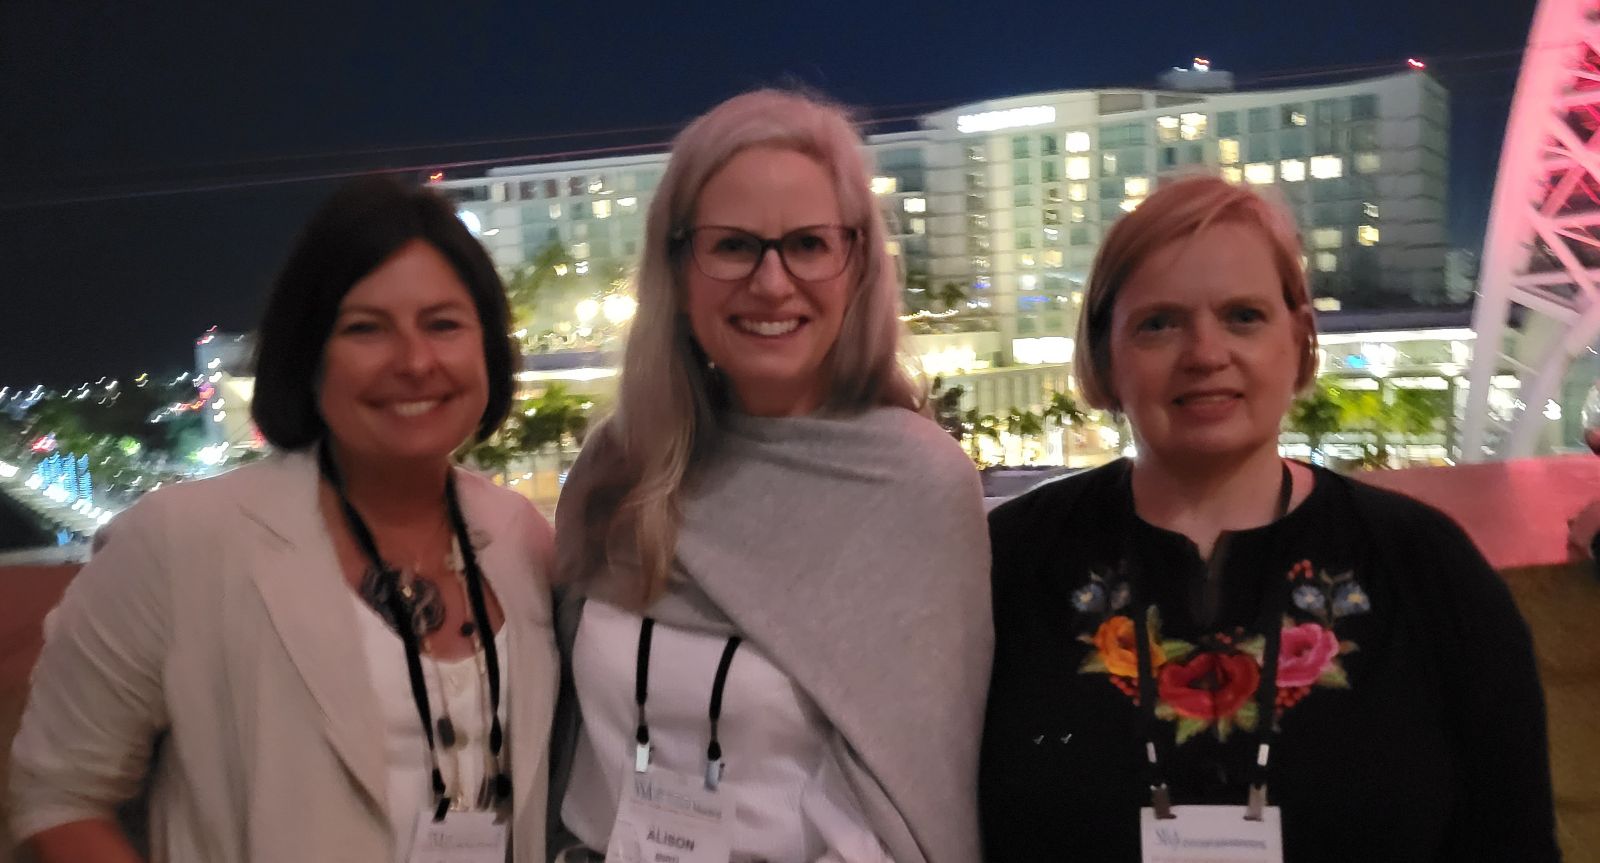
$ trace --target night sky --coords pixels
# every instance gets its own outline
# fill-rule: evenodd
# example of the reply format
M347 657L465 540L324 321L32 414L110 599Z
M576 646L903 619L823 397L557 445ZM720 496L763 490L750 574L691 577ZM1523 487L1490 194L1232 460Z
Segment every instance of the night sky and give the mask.
M1316 84L1302 73L1424 58L1453 95L1451 242L1476 249L1481 242L1500 140L1534 0L1353 0L1272 5L1255 0L1124 3L1022 0L993 4L878 2L520 2L311 4L288 0L257 10L224 3L17 0L0 4L0 385L71 384L104 376L188 368L195 336L211 324L238 331L252 327L275 269L301 220L338 182L328 177L353 172L554 153L584 146L666 140L672 128L727 96L753 86L800 81L883 117L1026 92L1111 85L1150 86L1159 71L1200 54L1236 74L1241 86ZM626 134L551 137L631 129Z

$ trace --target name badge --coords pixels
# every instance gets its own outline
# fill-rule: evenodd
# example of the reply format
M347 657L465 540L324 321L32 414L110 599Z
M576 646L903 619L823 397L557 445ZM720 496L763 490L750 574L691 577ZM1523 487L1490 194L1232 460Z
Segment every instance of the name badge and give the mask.
M703 777L691 777L658 768L651 768L645 773L628 773L605 855L605 863L728 863L731 856L731 821L733 802L730 796L707 790Z
M506 822L496 820L495 812L447 812L444 820L435 823L432 810L422 812L418 819L408 863L503 863L507 858L508 831Z
M1141 812L1142 856L1143 863L1283 863L1280 811L1276 806L1264 807L1260 821L1246 820L1246 806L1180 806L1172 806L1173 819L1157 819L1152 808L1144 807Z

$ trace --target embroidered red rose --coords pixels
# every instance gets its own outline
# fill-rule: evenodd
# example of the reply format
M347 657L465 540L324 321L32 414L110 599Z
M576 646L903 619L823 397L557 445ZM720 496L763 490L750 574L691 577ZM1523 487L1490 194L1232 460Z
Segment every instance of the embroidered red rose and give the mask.
M1313 685L1341 650L1339 640L1333 631L1317 623L1308 623L1282 628L1278 669L1278 686L1283 689Z
M1163 667L1158 676L1160 697L1174 708L1180 716L1206 720L1215 720L1233 716L1254 694L1260 679L1260 670L1251 656L1240 653L1201 652L1182 663L1170 663Z
M1138 678L1137 653L1134 622L1129 617L1119 615L1107 619L1099 628L1094 637L1094 642L1105 665L1111 675ZM1151 661L1153 670L1161 668L1166 660L1165 653L1160 644L1151 638Z

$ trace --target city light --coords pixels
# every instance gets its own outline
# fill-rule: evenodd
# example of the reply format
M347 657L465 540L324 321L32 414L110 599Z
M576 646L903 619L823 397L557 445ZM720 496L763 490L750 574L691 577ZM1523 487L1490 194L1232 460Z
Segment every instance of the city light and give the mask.
M959 116L957 120L957 130L962 133L990 132L999 130L1052 124L1056 122L1056 111L1055 106L1031 106Z
M632 318L637 308L637 302L628 296L620 294L613 294L605 297L601 304L601 311L606 320L614 325L622 323Z
M1426 64L1421 60L1414 58L1408 58L1407 64L1411 69L1422 70L1426 68Z
M601 307L599 302L591 298L587 298L577 303L575 309L575 313L580 323L587 325L593 321L601 312Z

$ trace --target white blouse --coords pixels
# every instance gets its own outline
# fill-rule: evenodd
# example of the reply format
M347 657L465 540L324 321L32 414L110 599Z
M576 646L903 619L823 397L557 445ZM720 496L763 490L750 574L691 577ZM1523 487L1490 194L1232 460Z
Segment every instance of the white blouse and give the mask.
M410 679L400 638L366 602L353 593L374 693L379 703L388 772L387 801L394 841L395 863L409 860L418 815L432 809L431 768L427 743L411 689ZM458 736L455 747L438 746L438 761L448 794L464 796L468 808L472 808L480 785L490 769L487 670L482 650L474 656L442 661L423 654L422 662L432 714L436 723L446 709ZM503 732L502 758L509 752L511 729L507 727L506 700L508 673L507 628L503 625L495 640L500 660L501 696L499 711Z
M732 863L892 863L871 830L828 745L831 725L799 687L748 640L739 646L728 671L718 729L726 769L719 790L736 801L732 840ZM583 721L569 785L561 808L563 822L590 850L605 851L624 785L632 770L637 713L634 696L641 616L591 598L584 605L573 649L574 678ZM727 638L658 624L653 628L646 708L654 765L690 776L704 775L709 732L709 702L716 672Z

